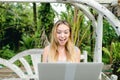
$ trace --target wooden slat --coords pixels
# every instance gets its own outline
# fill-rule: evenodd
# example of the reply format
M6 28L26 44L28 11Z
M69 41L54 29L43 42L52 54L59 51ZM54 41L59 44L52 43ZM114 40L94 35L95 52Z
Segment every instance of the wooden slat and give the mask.
M49 2L54 3L59 2L63 3L61 2L69 2L70 0L0 0L0 1L7 2ZM102 4L107 4L116 3L116 4L120 1L118 0L94 0ZM72 2L76 2L76 0L74 1L71 0ZM78 1L77 0L77 2L78 2Z
M94 0L102 4L107 4L114 3L118 3L118 0Z
M32 70L29 63L23 58L18 59L20 60L20 62L24 65L24 69L25 68L28 75L29 76L33 76Z
M0 58L0 64L2 64L7 67L14 71L20 78L26 78L25 74L24 74L20 68L15 65L4 59Z

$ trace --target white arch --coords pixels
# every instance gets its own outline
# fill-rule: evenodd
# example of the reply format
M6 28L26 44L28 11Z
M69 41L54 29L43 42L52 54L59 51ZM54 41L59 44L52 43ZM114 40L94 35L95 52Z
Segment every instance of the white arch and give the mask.
M97 2L93 0L89 1L90 0L74 0L83 4L85 4L91 7L96 10L103 15L104 15L104 16L109 22L113 27L118 35L120 36L120 21L116 18L118 17L116 17L105 7L101 5Z

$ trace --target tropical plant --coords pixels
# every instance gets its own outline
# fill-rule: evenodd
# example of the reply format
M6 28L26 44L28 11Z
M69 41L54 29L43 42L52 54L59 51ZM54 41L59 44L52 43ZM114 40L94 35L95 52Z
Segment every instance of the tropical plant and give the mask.
M104 61L105 59L104 58L106 58L108 61L107 63L112 64L112 63L114 60L120 59L120 51L119 50L120 49L120 43L119 42L112 42L110 47L109 46L108 47L104 47L102 49L103 50L103 62L106 62ZM107 58L106 57L107 57ZM108 59L109 58L109 59Z
M45 35L46 34L48 38L49 41L50 39L50 35L54 22L54 18L55 16L54 11L51 6L50 3L41 3L40 7L38 7L38 14L39 24L39 28L40 30L44 30L44 31L40 31L43 32L45 31ZM42 34L43 33L41 33L41 34Z
M112 43L113 47L112 45L113 53L113 57L114 59L112 65L113 70L113 74L116 74L118 76L118 80L120 79L120 42L115 42L117 43Z
M17 49L18 51L19 45L19 41L21 40L21 36L23 32L31 34L31 32L32 32L34 31L30 29L33 29L31 28L32 24L31 15L30 17L31 13L31 9L29 3L2 3L4 4L0 4L0 12L1 10L0 15L0 44L1 44L0 48L1 48L9 44L10 48L11 49L16 51Z
M3 47L2 48L0 51L0 57L5 58L3 59L8 59L12 58L15 54L16 53L12 50L10 50L10 47L11 46L7 45Z
M117 75L118 75L119 79L118 80L120 79L120 49L119 51L120 47L120 42L112 42L110 47L105 48L104 46L103 49L103 62L111 64L112 64L111 68L112 66L112 72ZM107 61L108 62L106 62L106 61Z
M113 56L113 54L111 50L111 46L113 45L110 45L110 47L102 47L103 55L102 59L104 63L108 64L112 64L113 58L112 54Z
M35 42L35 40L33 36L28 36L30 35L23 34L22 39L20 42L23 49L27 49L34 48Z
M120 40L112 26L111 26L109 22L108 24L108 21L104 19L103 22L103 27L104 25L103 30L103 46L111 45L112 41L119 41Z

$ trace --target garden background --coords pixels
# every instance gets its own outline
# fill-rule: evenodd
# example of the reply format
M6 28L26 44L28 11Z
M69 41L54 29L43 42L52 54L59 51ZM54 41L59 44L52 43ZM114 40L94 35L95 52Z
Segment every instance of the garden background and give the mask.
M66 11L64 11L59 14L53 7L53 6L57 7L58 6L64 6L61 4L56 4L52 5L49 3L21 3L23 2L15 3L9 3L1 2L0 5L0 57L2 58L9 59L15 55L19 52L29 49L34 48L43 48L47 45L48 45L50 40L50 36L51 30L55 21L59 19L64 19L68 21L72 26L74 40L74 44L80 48L82 53L83 49L84 50L88 51L88 61L91 62L93 61L93 56L95 44L95 40L94 29L91 24L93 23L84 15L84 13L77 8L69 4L64 4L66 9ZM110 72L119 76L120 79L120 36L117 36L117 35L111 25L104 19L103 24L103 32L102 55L102 60L105 64L106 65L111 65ZM118 18L119 19L120 18L115 11L117 9L114 7L109 7L109 8ZM97 19L98 13L94 10L91 8L89 8L89 9L96 18L97 21ZM18 61L17 65L21 66L19 62Z

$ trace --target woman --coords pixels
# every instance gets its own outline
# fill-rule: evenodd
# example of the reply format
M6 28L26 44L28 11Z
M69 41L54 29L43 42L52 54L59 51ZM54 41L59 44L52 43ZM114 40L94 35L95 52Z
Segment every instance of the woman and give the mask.
M72 39L72 30L70 25L67 21L61 20L60 20L56 22L52 30L51 38L51 42L50 45L46 46L44 49L43 58L43 62L80 62L80 52L79 48L75 47L77 46L74 46Z

